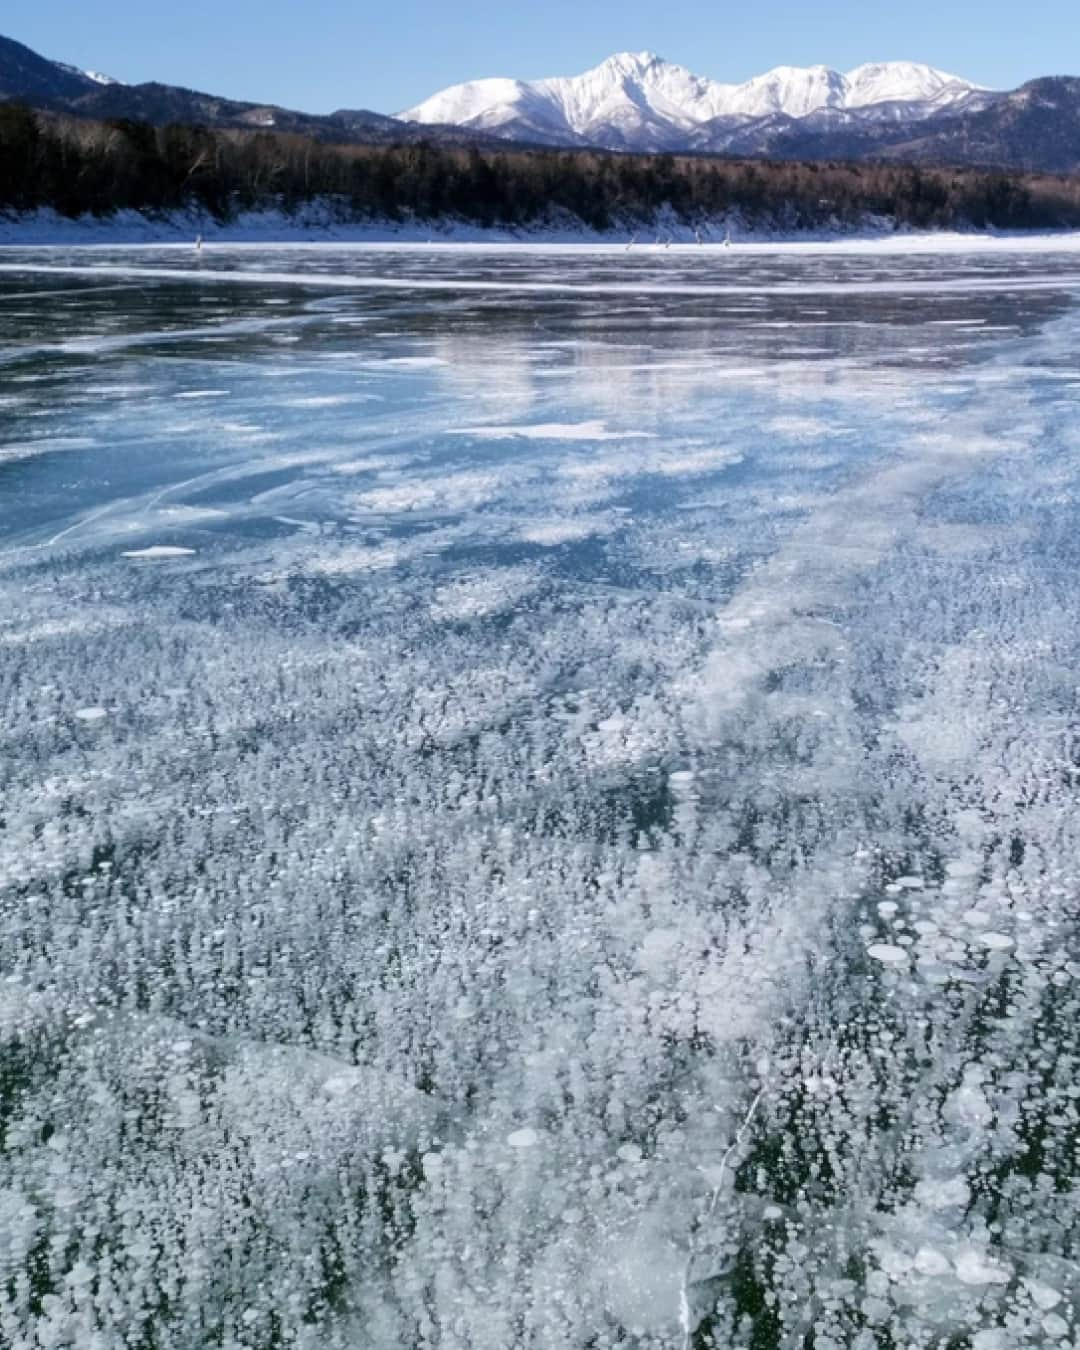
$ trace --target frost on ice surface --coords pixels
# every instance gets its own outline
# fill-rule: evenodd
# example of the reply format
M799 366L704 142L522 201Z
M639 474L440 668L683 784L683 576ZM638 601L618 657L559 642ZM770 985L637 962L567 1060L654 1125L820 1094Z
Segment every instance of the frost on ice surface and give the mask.
M153 560L183 557L193 555L197 550L181 546L159 545L153 545L141 549L123 551L122 556L127 558Z
M393 568L402 560L402 551L392 545L378 545L367 547L347 547L339 549L325 557L315 557L306 564L306 570L313 574L329 577L340 577L358 573L377 571Z
M461 621L480 618L499 613L519 604L536 588L538 578L531 570L522 568L514 569L493 569L489 574L458 579L439 587L433 595L432 613L434 618Z
M614 520L605 517L570 516L550 521L538 520L523 526L519 533L523 541L547 547L554 547L563 544L581 541L597 535L609 534L616 528Z
M81 708L75 710L74 715L77 720L88 723L98 722L108 717L108 713L107 709L97 706L90 706Z
M1080 1290L1077 714L1080 439L1075 411L1077 253L1000 242L920 251L686 251L213 247L194 268L178 249L6 250L0 295L32 291L5 331L4 480L0 503L0 1344L14 1348L146 1346L321 1350L1034 1350L1077 1343Z

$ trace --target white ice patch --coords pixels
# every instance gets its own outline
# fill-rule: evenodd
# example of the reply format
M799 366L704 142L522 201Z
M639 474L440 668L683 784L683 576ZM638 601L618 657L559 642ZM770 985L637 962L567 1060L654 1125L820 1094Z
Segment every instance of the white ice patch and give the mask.
M936 1277L949 1274L952 1268L948 1258L941 1252L931 1247L922 1247L915 1253L914 1264L916 1271L925 1276Z
M582 740L589 762L597 769L608 769L638 761L659 748L662 742L659 716L641 716L631 712L616 711L599 722L594 729L583 736Z
M516 605L535 588L537 577L531 570L521 568L496 570L489 573L457 579L438 588L433 597L431 609L432 617L437 620L465 620L484 617L502 612Z
M836 434L837 429L833 424L820 418L805 416L786 415L770 419L765 425L765 430L790 439L812 439L819 440L824 437Z
M171 525L182 524L198 524L210 521L221 521L228 518L228 512L217 508L182 505L155 507L154 516L165 520Z
M23 461L44 454L75 451L93 448L98 442L91 437L79 436L54 436L0 445L0 463Z
M46 619L26 627L15 627L9 632L7 626L0 626L0 645L14 645L46 642L78 635L85 638L112 628L121 627L130 622L130 615L118 610L114 612L104 611L64 619Z
M449 363L442 358L431 356L412 356L410 357L392 357L362 362L363 366L377 370L382 369L428 370L445 366Z
M716 447L698 448L682 446L666 447L648 448L623 455L584 459L576 458L563 461L557 468L558 477L575 483L586 482L601 483L640 476L657 476L665 478L696 477L717 473L742 461L742 453L730 447Z
M977 941L987 949L998 951L1005 951L1016 945L1013 938L1006 934L994 931L979 934Z
M973 1081L967 1081L949 1095L943 1108L943 1119L963 1128L979 1130L990 1124L993 1118L993 1111L991 1105L982 1089Z
M908 953L905 948L893 944L883 943L874 943L867 948L867 954L873 959L886 965L902 964L908 962Z
M353 405L359 403L383 401L380 395L368 393L352 393L348 394L299 396L277 400L277 406L313 409Z
M314 559L305 564L304 570L311 574L332 577L341 577L368 572L387 570L398 565L405 555L401 549L391 544L368 547L358 546L343 549L327 557Z
M1012 1270L1010 1266L991 1257L986 1251L973 1247L968 1247L960 1252L955 1259L956 1274L962 1283L975 1286L982 1286L994 1284L1008 1284L1012 1276Z
M719 448L670 452L666 455L651 456L644 461L642 468L643 473L672 478L705 476L742 462L742 454L729 448Z
M366 513L393 514L434 510L452 512L460 512L479 508L503 495L508 485L508 476L494 471L467 469L459 472L425 478L416 478L358 493L351 498L351 505L355 510Z
M933 1177L925 1178L916 1185L914 1194L917 1202L926 1209L933 1211L964 1208L970 1200L970 1188L962 1176L951 1177Z
M671 1215L666 1208L643 1216L635 1223L612 1235L598 1254L607 1310L625 1326L639 1334L666 1338L678 1324L679 1300L685 1257L666 1230Z
M155 545L137 550L125 550L121 556L132 559L153 560L169 559L195 555L196 549L178 546Z
M535 520L521 527L518 535L523 541L549 547L554 547L566 543L578 542L591 537L611 534L617 527L617 521L611 517L601 516L578 516L552 520Z
M1062 1301L1063 1296L1061 1292L1055 1288L1033 1279L1024 1278L1023 1284L1036 1306L1043 1311L1050 1311Z
M330 466L331 472L344 476L349 476L379 472L389 469L400 468L404 462L404 458L384 455L369 455L337 463Z
M578 423L560 423L528 424L513 426L478 426L455 429L450 434L493 440L512 439L545 440L597 441L639 439L652 439L653 433L638 431L624 431L610 430L603 420L591 420Z

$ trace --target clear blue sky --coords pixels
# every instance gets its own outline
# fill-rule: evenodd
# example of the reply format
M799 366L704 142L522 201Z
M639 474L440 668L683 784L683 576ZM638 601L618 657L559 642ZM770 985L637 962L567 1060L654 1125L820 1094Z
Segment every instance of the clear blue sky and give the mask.
M919 59L992 87L1012 87L1039 74L1080 74L1080 0L794 0L483 0L183 0L5 0L0 9L0 31L46 55L133 82L150 79L317 112L352 106L394 112L451 83L497 73L527 78L580 72L615 51L648 49L712 78L737 82L777 64L826 64L842 70L871 59Z

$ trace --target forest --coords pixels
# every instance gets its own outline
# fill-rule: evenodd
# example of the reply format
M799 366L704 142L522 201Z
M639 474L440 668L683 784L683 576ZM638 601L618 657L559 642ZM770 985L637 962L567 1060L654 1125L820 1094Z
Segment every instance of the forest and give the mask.
M647 225L662 212L690 226L734 216L747 224L792 230L855 227L869 215L890 219L899 229L1080 227L1080 177L897 164L810 163L582 150L520 149L493 150L428 144L388 145L325 144L301 135L175 125L159 127L127 120L91 121L48 114L11 103L0 106L0 211L19 213L49 206L65 216L104 215L127 207L151 213L194 207L223 222L250 208L275 208L290 212L314 200L331 202L345 219L462 220L482 226L529 227L570 215L597 231Z

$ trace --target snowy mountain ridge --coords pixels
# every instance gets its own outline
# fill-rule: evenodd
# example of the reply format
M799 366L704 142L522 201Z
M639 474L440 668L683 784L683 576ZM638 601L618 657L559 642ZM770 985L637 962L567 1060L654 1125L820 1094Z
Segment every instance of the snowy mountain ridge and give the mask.
M559 144L589 143L620 148L657 149L690 144L704 128L778 116L801 119L829 110L859 112L888 104L890 117L920 120L965 102L985 91L971 82L926 65L904 61L868 63L843 74L824 66L798 67L780 66L740 84L726 84L697 75L650 52L616 54L579 76L524 81L505 78L481 79L453 86L398 114L402 121L425 124L452 123L516 139L530 139Z

